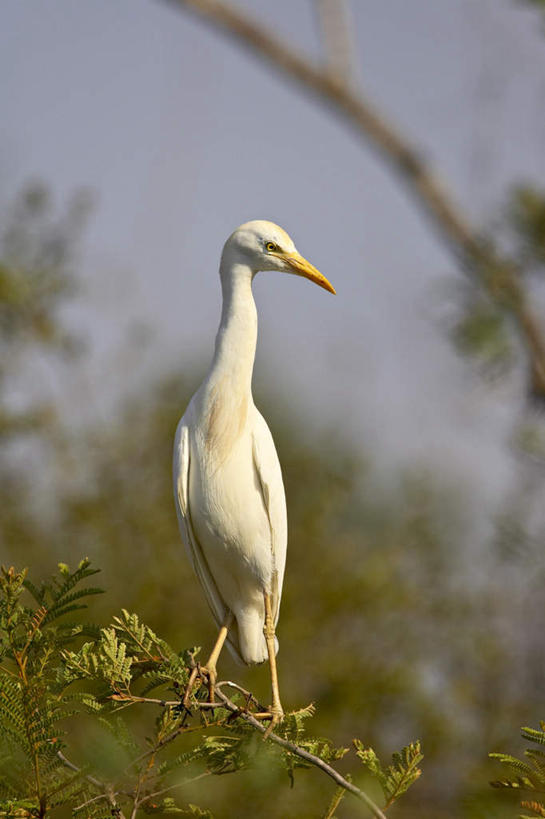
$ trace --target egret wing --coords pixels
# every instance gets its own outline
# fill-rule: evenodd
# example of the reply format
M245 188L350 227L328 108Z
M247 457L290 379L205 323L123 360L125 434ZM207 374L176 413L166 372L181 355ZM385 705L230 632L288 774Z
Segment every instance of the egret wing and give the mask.
M272 583L272 608L275 624L278 620L286 557L287 543L287 518L285 494L280 465L271 433L262 415L256 409L256 418L253 431L253 460L270 525L271 533L271 546L273 566Z
M175 438L173 464L174 496L181 535L192 565L205 593L206 598L218 627L224 622L228 610L221 596L192 526L189 497L190 456L189 430L184 417L179 423Z

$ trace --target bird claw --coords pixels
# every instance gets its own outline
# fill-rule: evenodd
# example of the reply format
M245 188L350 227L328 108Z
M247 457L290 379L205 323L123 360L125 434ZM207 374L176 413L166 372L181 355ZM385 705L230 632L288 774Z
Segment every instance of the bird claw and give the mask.
M266 716L270 717L270 721L268 726L263 736L264 741L268 738L276 726L282 722L284 718L284 712L280 704L274 705L270 708L270 713Z
M193 668L186 687L182 701L183 707L189 711L189 708L191 696L198 680L199 684L204 683L208 686L209 696L208 702L214 702L215 683L217 679L217 673L215 668L208 668L197 663Z

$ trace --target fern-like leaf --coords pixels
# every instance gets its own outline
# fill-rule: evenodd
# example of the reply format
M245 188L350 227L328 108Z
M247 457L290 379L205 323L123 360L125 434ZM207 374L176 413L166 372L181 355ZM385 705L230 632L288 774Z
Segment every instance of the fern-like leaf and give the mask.
M492 787L517 788L522 788L533 789L534 785L533 778L535 774L534 768L526 762L508 754L500 753L492 753L488 756L493 759L497 759L500 763L508 767L514 775L512 779L502 779L491 782Z
M393 754L392 759L394 763L384 770L376 754L372 748L365 748L362 742L356 739L353 744L356 750L356 754L364 766L379 783L386 799L385 809L407 791L422 774L419 765L423 758L420 743L416 742L404 747L401 751Z
M541 721L541 730L534 729L527 727L521 728L521 736L525 739L532 742L539 744L545 745L545 723Z
M338 787L335 791L326 811L322 819L335 819L335 812L346 794L346 790L342 787Z
M522 801L521 806L523 809L532 811L532 816L521 816L520 819L535 819L535 817L545 817L545 808L543 804L539 802L533 801Z

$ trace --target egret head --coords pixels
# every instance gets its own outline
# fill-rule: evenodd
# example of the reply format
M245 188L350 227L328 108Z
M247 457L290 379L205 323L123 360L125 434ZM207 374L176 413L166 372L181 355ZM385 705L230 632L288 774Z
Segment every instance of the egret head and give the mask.
M230 236L225 244L223 252L223 258L231 263L242 263L250 267L253 272L271 270L290 273L305 277L334 294L335 290L328 280L309 262L298 252L292 239L282 228L272 222L261 220L255 220L246 223L237 228Z

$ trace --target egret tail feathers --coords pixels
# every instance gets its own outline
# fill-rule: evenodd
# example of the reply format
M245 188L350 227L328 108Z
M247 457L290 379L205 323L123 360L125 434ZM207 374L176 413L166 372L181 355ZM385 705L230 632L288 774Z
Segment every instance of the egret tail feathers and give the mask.
M268 660L268 652L263 630L263 617L256 611L254 612L246 612L237 616L228 636L227 645L234 658L239 662L249 665L262 663ZM279 644L275 636L275 654L278 654Z

